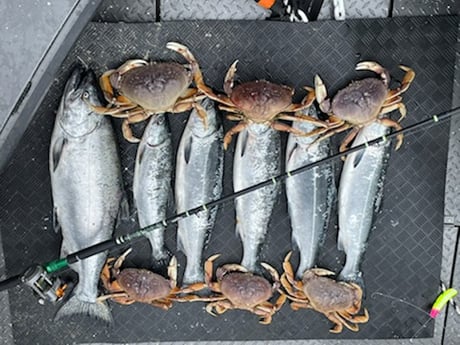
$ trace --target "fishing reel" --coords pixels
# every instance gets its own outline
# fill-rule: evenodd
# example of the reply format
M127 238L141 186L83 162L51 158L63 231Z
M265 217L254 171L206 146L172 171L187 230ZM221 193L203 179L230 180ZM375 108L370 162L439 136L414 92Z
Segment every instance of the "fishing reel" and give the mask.
M25 271L21 277L21 282L30 287L31 287L35 294L38 295L40 304L44 304L47 302L56 303L64 297L67 286L59 277L52 275L45 270L42 266L36 265L38 266L32 266Z

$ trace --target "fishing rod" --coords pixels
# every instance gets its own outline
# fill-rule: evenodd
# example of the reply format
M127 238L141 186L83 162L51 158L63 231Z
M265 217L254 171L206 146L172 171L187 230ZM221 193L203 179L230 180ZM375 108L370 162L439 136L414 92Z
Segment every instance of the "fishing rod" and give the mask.
M281 182L288 178L302 173L311 169L374 145L386 142L400 134L408 134L424 128L428 128L448 119L460 115L460 106L426 119L422 121L348 149L317 161L273 177L272 178L210 202L178 214L151 225L139 229L132 233L115 237L70 254L63 258L51 261L41 265L34 265L30 267L23 273L0 281L0 291L14 287L22 283L32 288L39 295L41 302L48 301L55 302L64 296L66 285L55 274L65 269L70 265L94 255L134 243L142 239L150 232L162 226L166 227L177 222L182 219L233 200L244 195L267 186Z

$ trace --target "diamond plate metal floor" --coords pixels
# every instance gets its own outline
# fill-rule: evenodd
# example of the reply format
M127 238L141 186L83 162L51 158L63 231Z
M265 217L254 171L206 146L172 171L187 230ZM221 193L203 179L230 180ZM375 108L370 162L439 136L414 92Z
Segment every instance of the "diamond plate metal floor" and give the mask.
M441 280L455 287L460 287L460 254L455 245L458 240L458 234L460 215L460 196L458 176L460 176L460 129L460 122L456 121L452 126L449 155L448 172L446 187L446 224L444 234L442 272L441 270ZM263 19L268 16L267 12L256 7L253 0L244 1L224 2L225 6L216 6L214 1L186 1L162 0L160 8L163 20L188 19L216 19L235 18L227 14L232 13L236 16L243 19ZM303 344L308 345L323 345L327 344L336 345L366 344L377 345L391 344L448 345L460 344L460 316L454 313L450 306L435 321L435 336L430 339L400 340L374 340L370 341L340 340L282 341L287 345ZM123 5L130 2L126 0L121 1L109 0L104 2L106 7L95 19L102 21L153 21L157 14L153 15L153 10L158 8L155 0L148 0L140 1L141 5L131 12ZM435 1L394 1L393 16L422 14L427 15L458 14L458 1L453 0ZM0 344L13 344L9 318L7 310L9 306L7 293L0 295L0 307L2 307L2 315L0 319ZM459 85L460 77L460 58L458 55L453 99L457 107L460 97L460 89ZM246 344L250 345L274 344L278 342L218 342L224 345ZM331 9L327 0L319 18L329 19L331 15ZM370 12L377 13L377 17L389 12L387 7L379 7L373 11L371 5ZM355 1L356 8L366 8L368 1ZM3 255L0 255L0 273L4 278L4 268ZM198 342L204 345L213 344L216 342ZM460 44L457 44L457 56L460 51ZM161 343L171 345L176 343Z

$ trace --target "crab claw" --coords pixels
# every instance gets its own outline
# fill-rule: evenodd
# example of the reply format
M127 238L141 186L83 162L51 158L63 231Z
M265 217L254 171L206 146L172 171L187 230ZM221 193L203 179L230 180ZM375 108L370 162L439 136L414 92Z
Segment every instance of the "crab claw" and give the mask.
M364 61L360 62L356 65L355 70L369 70L379 74L383 81L385 85L389 84L390 77L388 71L379 64L377 62L371 61Z
M315 75L315 96L318 103L321 111L325 113L329 112L331 107L330 105L330 101L327 97L327 91L325 86L322 80L319 75Z
M312 268L314 269L310 269L309 271L319 276L328 276L335 275L335 273L329 270L321 268Z

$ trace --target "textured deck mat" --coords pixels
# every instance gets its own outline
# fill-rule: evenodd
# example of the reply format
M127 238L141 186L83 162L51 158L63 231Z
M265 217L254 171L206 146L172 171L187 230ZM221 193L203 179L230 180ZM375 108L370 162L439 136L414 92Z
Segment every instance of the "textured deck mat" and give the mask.
M411 124L450 107L457 26L457 17L416 17L305 24L254 22L176 22L156 24L89 24L68 56L8 167L0 178L0 222L8 274L17 274L33 262L43 262L57 258L61 238L52 231L52 209L48 167L49 142L55 114L65 81L73 64L82 60L100 75L104 70L118 66L128 58L181 59L165 49L166 42L173 40L188 44L200 63L206 80L211 86L220 90L226 70L235 59L240 59L238 75L242 81L265 78L297 87L296 102L304 95L301 86L312 85L314 74L319 72L332 94L352 79L364 75L353 70L359 60L375 60L388 67L396 80L403 78L397 64L405 64L414 68L418 76L403 96L409 113L402 125ZM255 315L240 311L229 311L219 317L209 316L200 303L176 305L168 312L139 304L121 306L111 303L115 322L114 327L106 328L88 319L80 318L54 323L52 319L57 306L37 304L30 290L20 287L10 290L10 299L14 337L18 344L59 344L79 342L119 342L209 340L248 340L334 338L406 338L414 336L428 316L413 307L373 293L379 292L400 298L426 310L437 295L441 260L444 188L449 129L445 124L406 137L403 147L391 155L384 188L383 206L377 215L362 268L367 288L367 297L364 302L370 313L370 321L357 334L346 330L340 335L329 334L330 323L325 317L310 310L294 312L286 304L268 326L259 325ZM242 247L234 231L234 207L229 203L220 208L217 225L205 254L223 253L218 263L239 261ZM281 196L273 216L266 245L262 248L261 259L280 269L283 257L290 248L290 227L286 209L285 197ZM329 233L318 264L338 272L343 265L343 256L336 248L336 218L333 214ZM129 195L136 147L120 137L120 123L117 119L113 124L119 138L125 181ZM180 114L169 117L176 149L187 115ZM127 261L129 265L145 265L149 247L143 242L135 245L136 256ZM231 181L233 142L225 156L225 193L232 193ZM117 234L136 229L135 210L131 219L117 228ZM429 323L416 336L429 338L433 333L433 324ZM175 227L167 231L168 247L175 249ZM184 257L178 253L179 262L183 265ZM226 121L226 130L234 124ZM337 162L338 172L342 163Z

